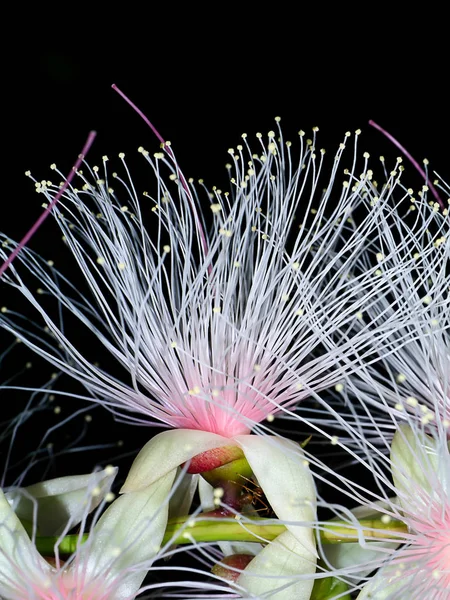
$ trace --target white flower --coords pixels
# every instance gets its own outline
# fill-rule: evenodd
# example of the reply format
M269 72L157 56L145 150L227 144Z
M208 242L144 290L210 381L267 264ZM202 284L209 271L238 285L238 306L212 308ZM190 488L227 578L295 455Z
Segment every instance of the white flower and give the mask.
M195 187L187 183L167 146L152 159L141 149L154 177L153 191L141 203L122 155L127 181L108 173L106 157L102 169L93 168L87 176L80 174L83 189L68 187L53 212L85 281L86 290L26 248L2 279L30 302L40 317L39 327L17 321L20 317L8 305L0 311L0 324L53 364L85 385L89 398L139 424L162 423L178 430L162 433L147 444L137 458L123 489L131 494L174 474L180 464L206 454L231 446L241 449L277 517L286 524L287 531L257 554L244 571L240 580L248 594L277 593L279 598L310 598L316 559L312 528L315 518L315 490L309 469L299 448L278 438L249 435L267 429L259 423L283 411L288 413L304 399L332 385L361 367L364 358L375 352L398 327L415 321L416 315L395 313L359 327L362 313L391 291L391 281L381 278L376 286L368 284L363 276L354 284L359 257L399 181L395 172L381 191L373 184L366 153L358 174L356 144L351 171L339 172L344 143L338 149L329 178L322 180L323 152L317 152L315 139L305 142L301 131L298 163L280 132L270 132L266 143L259 134L257 153L244 143L231 152L231 194L215 189L207 196L212 224L208 229ZM129 376L127 383L88 360L67 329L64 317L76 318L81 328L103 344ZM343 234L355 208L363 210L362 223L344 239ZM35 295L21 274L20 260L38 280L39 292ZM59 189L48 182L36 182L38 191L51 201ZM121 188L116 195L111 186L113 181Z
M396 188L398 176L392 176L382 192L373 185L366 154L358 177L356 143L352 170L340 174L339 165L346 144L339 146L328 178L323 176L324 151L316 150L316 137L306 141L300 131L300 156L296 162L289 142L285 143L280 132L269 132L267 143L258 135L256 152L246 141L230 153L230 193L214 188L207 198L209 216L202 215L196 189L184 179L170 149L151 158L141 149L154 178L154 192L140 201L133 182L108 173L106 156L102 169L93 168L88 176L80 175L82 190L69 186L54 209L56 220L87 284L87 290L56 269L52 261L44 261L25 248L4 275L1 279L26 297L42 319L44 329L16 321L19 316L7 305L0 312L0 324L62 370L83 383L91 399L137 423L164 423L171 427L209 431L226 436L248 433L255 424L298 405L301 400L338 382L345 372L354 372L354 354L372 352L399 322L389 319L367 331L354 328L362 310L390 287L384 283L366 293L362 285L356 289L347 278L377 221L379 213ZM87 335L94 335L131 376L125 383L85 358L85 353L74 341L62 318L71 313ZM367 210L359 228L342 243L342 232L354 209L362 204ZM20 261L38 278L36 295L21 276ZM48 182L36 182L37 190L50 201L59 190ZM49 296L56 299L58 311L54 315ZM1 256L11 244L5 239ZM112 190L112 182L119 187L117 194ZM204 221L213 220L209 230Z
M404 425L394 436L391 453L392 473L399 501L390 510L399 508L410 532L404 535L405 545L391 555L382 568L364 588L358 598L378 600L402 598L439 600L446 600L450 587L450 456L447 441L433 438Z
M399 600L407 597L413 600L443 600L447 598L450 584L450 459L446 428L437 422L432 435L426 435L414 421L411 425L400 424L393 438L390 457L371 443L357 427L348 429L354 444L360 443L359 453L352 454L366 471L359 470L358 478L337 473L329 475L335 486L359 503L359 508L351 514L343 507L329 505L335 512L340 521L348 524L358 541L348 545L344 543L324 555L330 559L329 569L333 575L363 587L358 599L385 600ZM355 517L369 520L359 522ZM376 573L371 577L367 576L372 572Z
M175 475L170 473L151 485L138 492L126 494L115 500L100 518L82 545L80 535L75 551L64 564L59 555L59 545L63 540L62 536L55 544L54 549L56 566L52 566L39 553L1 490L0 495L0 596L6 600L78 600L85 597L94 600L131 600L135 597L154 558L158 556L167 522L168 504L167 500Z

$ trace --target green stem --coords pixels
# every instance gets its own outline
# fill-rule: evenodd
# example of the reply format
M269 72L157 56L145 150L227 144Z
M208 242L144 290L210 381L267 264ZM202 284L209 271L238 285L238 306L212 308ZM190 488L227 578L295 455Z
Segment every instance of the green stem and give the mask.
M204 519L201 514L198 518L184 517L169 520L163 540L163 545L170 542L175 545L192 543L226 541L251 542L270 542L287 529L277 521L259 518L245 519L210 518ZM385 526L380 519L364 519L359 522L358 528L350 526L346 521L331 521L323 524L319 534L322 544L357 543L362 538L377 541L385 540L401 542L404 538L403 534L408 532L407 527L402 521L392 520ZM54 548L57 543L60 555L69 555L76 551L78 545L86 541L88 534L81 536L76 534L66 536L58 542L58 537L36 537L36 547L42 555L50 556L54 554Z
M359 519L357 527L352 526L346 521L333 520L323 524L319 534L322 544L357 543L362 539L376 541L380 541L384 540L401 542L404 541L404 534L409 532L407 526L403 521L392 519L388 524L384 524L380 519Z

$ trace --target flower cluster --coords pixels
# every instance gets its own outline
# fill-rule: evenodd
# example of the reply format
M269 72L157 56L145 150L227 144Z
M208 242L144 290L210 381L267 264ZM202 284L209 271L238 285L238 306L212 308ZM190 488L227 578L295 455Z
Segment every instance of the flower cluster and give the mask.
M256 147L243 134L241 144L229 151L229 187L227 191L185 178L168 141L154 154L138 149L152 188L140 193L123 154L119 155L123 175L110 170L106 155L100 167L78 164L69 181L52 165L59 182L33 181L61 232L68 257L63 265L1 235L0 259L17 254L2 275L1 327L74 384L53 386L59 401L88 402L112 412L117 421L148 427L148 441L134 453L132 464L119 471L122 484L110 492L118 468L94 463L90 475L72 475L7 487L7 470L0 495L0 597L6 600L126 600L164 597L304 600L412 598L444 600L450 588L450 294L448 209L431 199L427 185L416 195L405 183L401 158L390 172L381 168L382 184L367 152L359 152L360 132L346 133L331 161L318 144L317 128L310 139L300 130L296 144L285 140L277 118L275 131L256 135ZM17 387L6 381L1 394ZM167 428L154 435L154 426Z

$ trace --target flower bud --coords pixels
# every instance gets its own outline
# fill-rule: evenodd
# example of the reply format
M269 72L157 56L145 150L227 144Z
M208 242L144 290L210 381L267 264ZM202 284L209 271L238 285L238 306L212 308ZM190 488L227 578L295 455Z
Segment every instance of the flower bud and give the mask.
M190 462L187 472L192 474L208 472L228 464L239 459L244 459L244 453L238 446L221 446L201 453L193 457Z
M252 554L233 554L225 557L218 563L214 565L211 571L213 575L215 575L229 582L234 583L246 567L254 557Z

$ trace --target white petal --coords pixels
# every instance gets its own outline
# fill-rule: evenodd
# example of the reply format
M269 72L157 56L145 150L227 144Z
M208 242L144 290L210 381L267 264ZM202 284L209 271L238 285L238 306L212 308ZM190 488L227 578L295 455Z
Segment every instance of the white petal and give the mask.
M159 550L167 524L170 493L176 473L175 468L171 472L159 478L156 482L141 490L124 494L114 501L101 517L89 539L79 550L80 559L77 563L77 568L85 570L88 580L99 576L110 583L116 576L120 582L114 590L114 599L126 598L131 586L135 593L145 576L145 571L124 575L125 570L146 560L149 568L151 561Z
M332 565L333 569L341 570L343 575L347 581L357 584L366 577L379 566L382 555L376 548L382 549L391 548L395 550L400 544L382 542L369 542L365 548L358 543L324 544L322 550L328 562Z
M411 593L414 588L414 582L411 576L404 575L398 567L394 566L389 566L379 570L377 574L373 576L365 586L357 597L357 600L377 600L396 599L401 600L411 598ZM409 564L408 571L414 566Z
M201 505L202 511L209 511L215 509L216 507L214 503L214 490L213 486L208 483L203 477L200 477L198 487Z
M299 445L283 438L251 435L235 436L235 440L240 445L252 469L272 508L279 519L286 522L286 527L301 542L310 553L315 555L315 542L311 524L315 522L316 490L309 466ZM295 526L296 522L304 523L304 526Z
M309 600L314 582L313 576L316 569L316 559L306 548L309 543L309 531L305 528L294 537L288 530L281 534L264 548L249 564L237 580L237 584L244 587L251 598L270 598L270 600Z
M173 494L170 500L169 507L169 518L176 518L188 514L192 503L193 498L198 486L199 476L196 474L192 475L185 473L181 478L177 476L177 485L176 489L172 490ZM179 474L180 469L178 469Z
M45 573L50 571L50 565L40 556L25 530L7 500L2 490L0 488L0 597L17 597L13 592L17 586L22 586L24 580L33 580L35 584Z
M195 430L183 430L179 429L162 432L151 439L141 450L133 463L126 480L120 492L125 493L142 489L193 457L207 450L231 444L231 440L212 433Z
M68 476L45 481L28 487L15 489L7 492L6 497L20 519L33 522L36 513L36 522L39 534L45 536L59 535L66 528L71 528L79 523L83 517L97 507L109 490L117 472L117 468L107 467L106 469L86 475Z

